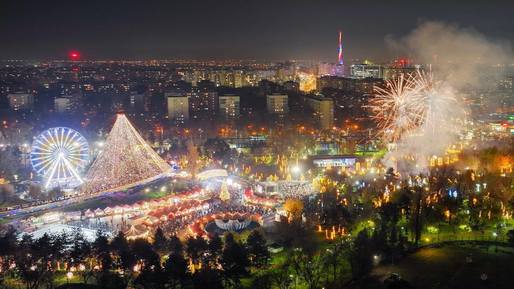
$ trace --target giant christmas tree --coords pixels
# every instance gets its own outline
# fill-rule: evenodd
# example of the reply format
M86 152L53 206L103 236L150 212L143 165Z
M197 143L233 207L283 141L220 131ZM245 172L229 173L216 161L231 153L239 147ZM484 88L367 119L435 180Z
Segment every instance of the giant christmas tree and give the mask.
M231 199L229 198L231 197L228 189L226 181L223 181L222 185L221 183L220 195L220 199L224 202L226 202Z
M169 172L170 167L145 141L131 124L124 114L118 114L115 123L106 140L103 151L99 154L87 173L84 186L82 188L82 192L87 194L124 189L153 180Z

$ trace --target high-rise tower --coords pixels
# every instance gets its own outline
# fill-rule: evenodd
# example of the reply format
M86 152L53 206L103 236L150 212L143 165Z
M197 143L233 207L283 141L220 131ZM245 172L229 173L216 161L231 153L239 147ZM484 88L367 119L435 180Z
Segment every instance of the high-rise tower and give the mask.
M338 49L338 64L340 65L344 65L343 57L342 40L342 33L343 32L339 31Z

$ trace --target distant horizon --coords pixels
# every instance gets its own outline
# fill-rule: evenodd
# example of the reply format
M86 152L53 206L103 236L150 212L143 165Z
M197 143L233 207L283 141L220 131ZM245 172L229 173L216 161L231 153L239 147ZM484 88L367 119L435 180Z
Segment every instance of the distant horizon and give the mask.
M96 58L76 60L71 60L64 58L21 58L17 59L13 58L11 59L0 59L1 62L27 62L34 61L43 62L48 61L63 62L76 63L99 62L107 62L111 61L116 62L141 62L152 61L175 62L185 61L190 62L228 62L232 61L237 62L251 62L260 63L283 62L317 62L334 64L338 64L337 61L329 61L322 59L266 59L244 58L121 58L117 59L113 58ZM360 59L355 59L345 60L345 62L366 61L378 64L382 63L369 58L364 58ZM397 58L392 58L386 61L390 61Z
M173 62L185 62L203 64L210 62L240 62L244 64L250 63L263 64L294 62L299 63L304 62L306 63L311 62L312 64L317 63L326 63L334 65L338 65L337 61L327 61L319 59L277 59L273 60L269 59L238 59L234 58L220 59L178 58L163 58L159 59L155 58L141 59L91 59L71 60L63 58L57 58L53 59L50 58L46 59L0 59L0 62L59 62L72 64L73 63L82 64L104 62L151 62L153 61L175 63ZM376 61L369 58L345 60L345 64L342 66L347 66L355 64L366 64L363 62L370 62L369 65L387 65L392 64L394 60L402 58L400 55L399 57L381 61ZM493 64L485 62L477 63L489 66L514 66L514 58L512 62L508 62ZM411 64L414 65L434 65L436 64L418 62L414 59Z
M372 59L378 62L388 59L397 52L390 49L389 40L401 38L415 30L421 23L430 21L447 23L478 32L490 39L497 39L501 42L514 42L514 29L511 20L514 2L505 0L487 1L480 0L463 3L456 3L445 1L417 1L397 0L395 4L374 0L364 0L356 2L329 0L317 2L296 0L245 2L244 4L237 0L176 2L172 1L153 1L149 3L127 0L121 5L114 1L83 1L71 4L67 1L21 1L5 0L0 2L0 59L54 59L62 57L69 51L75 49L81 51L87 59L165 59L171 57L201 59L225 59L229 58L274 60L281 59L318 59L322 61L338 61L338 33L342 30L343 59ZM476 11L480 11L480 17L476 16Z

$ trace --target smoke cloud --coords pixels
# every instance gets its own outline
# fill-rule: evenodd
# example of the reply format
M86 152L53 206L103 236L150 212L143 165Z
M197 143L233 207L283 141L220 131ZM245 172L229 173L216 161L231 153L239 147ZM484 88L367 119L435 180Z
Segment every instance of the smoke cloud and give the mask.
M493 68L513 63L513 56L511 47L508 42L488 39L482 34L471 28L463 28L456 25L443 22L429 21L421 24L406 36L397 40L390 37L386 38L386 44L395 51L409 55L418 63L431 66L434 73L438 78L443 79L456 89L460 89L472 87L483 87L492 83L483 81L484 72L491 72Z
M398 53L411 57L415 63L422 64L424 68L429 68L433 74L436 84L426 98L429 103L435 103L431 109L434 117L428 118L425 123L417 130L405 136L397 142L397 147L389 152L384 159L385 164L395 167L401 172L414 173L425 171L428 166L428 158L433 155L442 156L448 147L456 143L463 134L466 121L470 113L465 100L460 98L462 91L469 91L475 89L492 88L495 84L495 79L502 76L503 68L513 61L511 46L505 42L491 40L473 29L460 27L456 25L431 21L421 23L418 27L404 37L397 39L390 37L386 38L386 44ZM406 157L415 163L415 167L402 165Z

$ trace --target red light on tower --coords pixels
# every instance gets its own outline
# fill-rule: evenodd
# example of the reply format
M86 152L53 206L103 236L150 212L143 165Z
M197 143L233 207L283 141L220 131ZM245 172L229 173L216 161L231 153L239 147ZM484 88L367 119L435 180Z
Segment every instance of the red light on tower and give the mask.
M69 56L68 54L70 60L72 61L76 61L80 60L81 55L80 54L78 51L73 51L69 52Z

